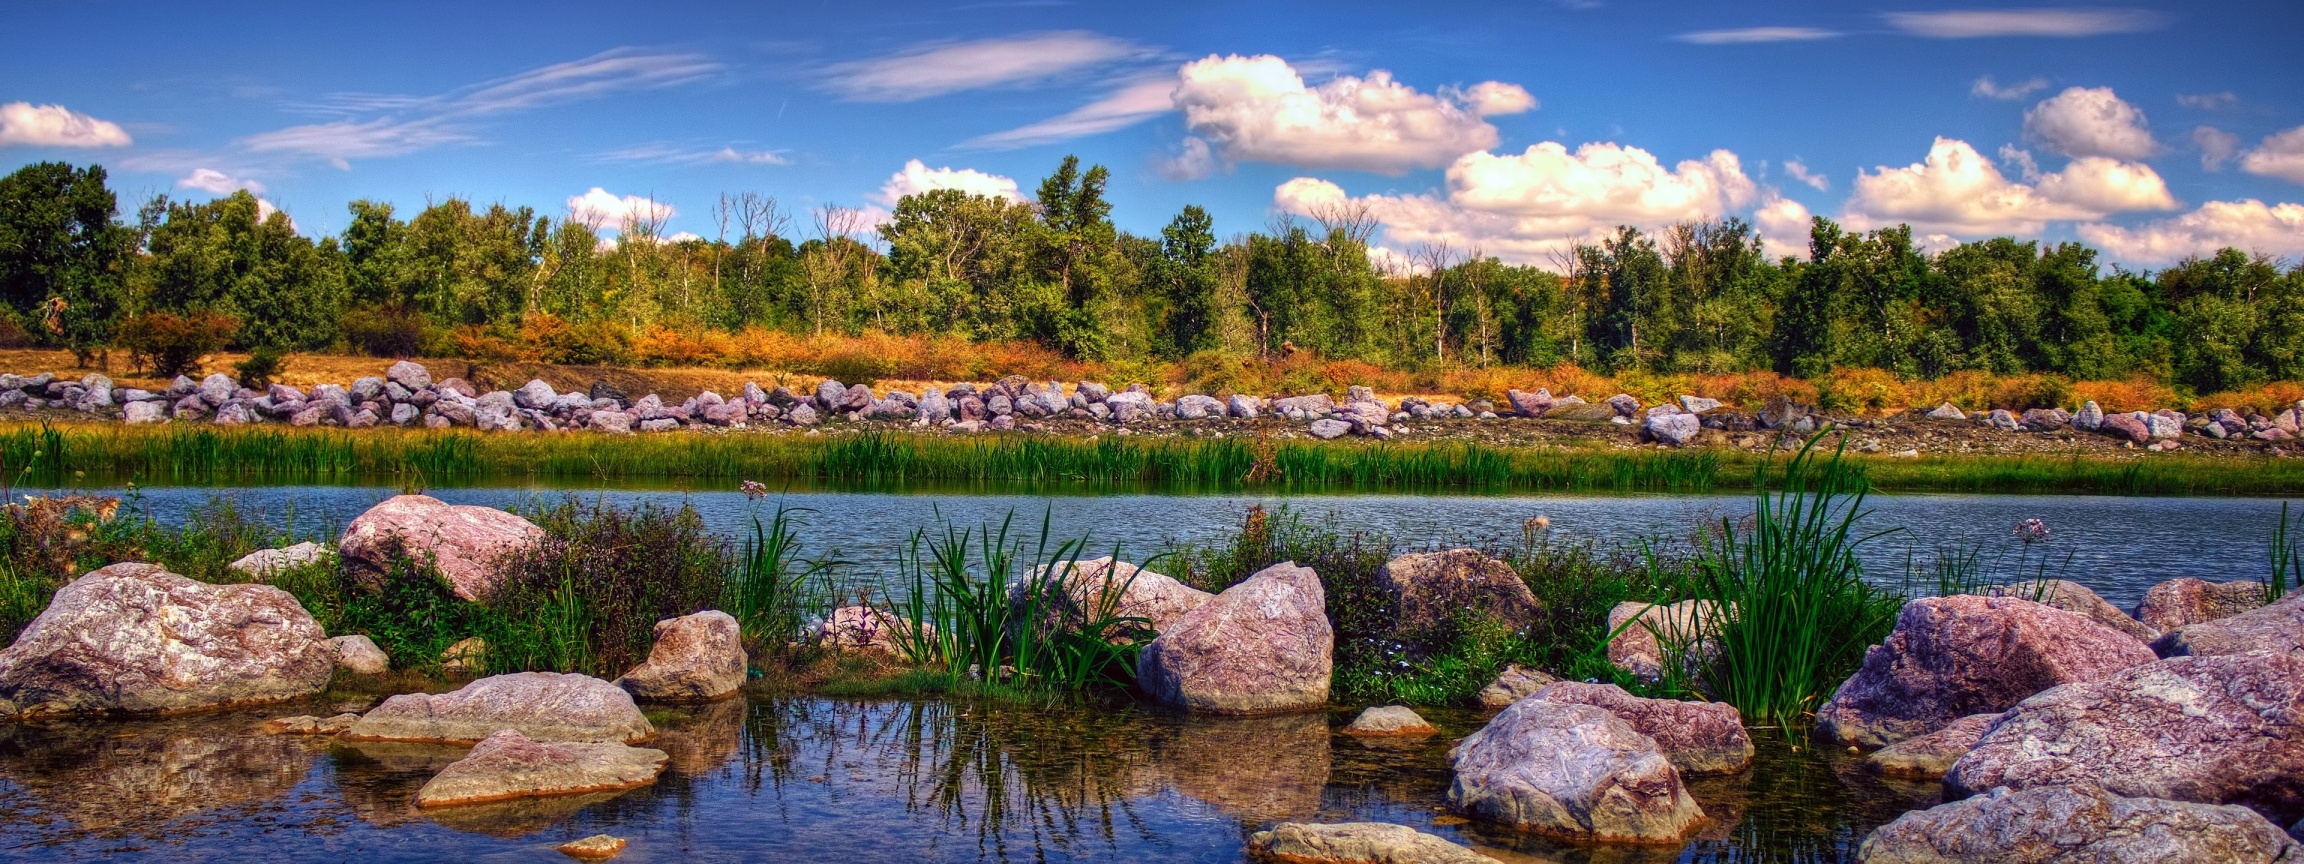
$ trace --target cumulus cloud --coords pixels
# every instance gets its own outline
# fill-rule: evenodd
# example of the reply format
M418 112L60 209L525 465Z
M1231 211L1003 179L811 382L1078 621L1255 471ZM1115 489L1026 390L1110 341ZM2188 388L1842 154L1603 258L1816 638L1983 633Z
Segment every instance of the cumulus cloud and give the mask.
M2098 220L2117 212L2175 209L2176 205L2163 180L2149 166L2093 156L2074 160L2061 172L2041 175L2035 184L2012 182L1988 159L1963 140L1936 138L1924 163L1859 172L1843 218L1859 229L1907 223L1922 233L1934 232L1964 237L2037 234L2048 221Z
M1377 69L1364 77L1338 76L1316 87L1307 85L1298 70L1277 56L1212 56L1184 65L1173 98L1191 132L1213 144L1224 160L1268 162L1302 167L1355 169L1391 174L1446 164L1457 156L1495 146L1500 136L1484 116L1533 109L1535 100L1515 85L1486 81L1465 90L1428 94L1394 81L1389 72Z
M2200 152L2202 169L2210 171L2218 171L2238 153L2240 143L2238 135L2209 126L2195 127L2191 134L2192 143Z
M262 183L250 179L234 177L216 169L202 167L177 180L176 187L204 191L217 195L226 195L236 190L244 189L260 196L266 188Z
M1065 114L1016 128L972 139L961 146L980 149L1010 149L1064 141L1120 129L1174 109L1173 94L1178 85L1175 76L1164 74L1157 77L1141 79L1125 85L1097 100Z
M133 143L131 137L117 124L73 111L61 105L36 105L20 101L0 105L0 146L29 146L78 148L128 146Z
M571 220L593 226L597 229L619 230L628 225L660 225L677 213L673 206L647 197L632 195L617 196L596 185L582 195L570 196L566 201Z
M1765 43L1795 41L1810 41L1834 38L1843 34L1835 31L1811 27L1783 26L1763 26L1759 27L1697 31L1680 34L1673 38L1683 42L1705 45Z
M2181 94L2176 97L2178 104L2184 107L2202 110L2214 110L2231 107L2237 104L2238 98L2234 93L2227 91L2198 94Z
M1020 193L1018 183L1012 178L971 169L929 168L919 159L908 160L901 170L890 176L879 192L878 201L891 207L903 197L940 189L955 189L972 194L1020 202L1026 200Z
M2024 135L2062 154L2075 157L2102 156L2120 159L2141 159L2159 152L2159 146L2152 136L2143 112L2117 96L2110 87L2090 88L2071 87L2027 110L2024 122Z
M1809 242L1812 225L1812 214L1806 206L1797 201L1771 194L1753 211L1753 221L1763 243L1764 254L1776 258L1788 256L1806 258L1809 252Z
M851 100L877 102L905 102L966 90L1039 81L1067 72L1145 54L1143 49L1124 41L1093 33L1073 31L1033 34L1006 38L923 44L886 57L835 64L825 71L824 86Z
M2304 127L2298 127L2266 137L2256 148L2241 158L2241 169L2249 173L2304 183Z
M2018 36L2041 37L2081 37L2144 31L2158 28L2166 22L2162 16L2146 10L2065 8L2061 9L1951 10L1947 11L1887 13L1886 17L1891 25L1911 35L1947 39Z
M2277 256L2304 256L2304 205L2289 203L2270 205L2255 199L2207 202L2190 213L2132 228L2096 223L2080 225L2076 231L2084 241L2103 249L2114 259L2141 265L2164 265L2188 257L2209 255L2227 247Z
M1997 83L1992 75L1985 75L1976 80L1971 87L1971 95L1982 98L2010 101L2022 99L2049 86L2044 78L2036 77L2020 82L2004 86Z
M1786 174L1795 180L1820 191L1827 189L1829 184L1828 178L1824 175L1812 172L1800 158L1785 161L1784 166Z

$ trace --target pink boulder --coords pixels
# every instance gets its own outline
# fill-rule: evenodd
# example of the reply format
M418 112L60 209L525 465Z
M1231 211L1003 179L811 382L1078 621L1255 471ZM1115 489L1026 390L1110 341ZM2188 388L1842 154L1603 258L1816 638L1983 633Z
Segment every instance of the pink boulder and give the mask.
M1139 686L1162 702L1198 711L1223 714L1256 714L1318 709L1327 703L1332 666L1333 632L1325 612L1325 591L1315 571L1284 562L1261 571L1186 614L1142 651L1138 665Z
M425 495L401 495L383 501L354 519L338 543L338 553L369 588L379 588L392 569L395 546L401 555L435 568L456 595L468 601L482 601L493 595L502 582L496 563L541 541L543 530L519 516L498 509L471 505L450 505Z

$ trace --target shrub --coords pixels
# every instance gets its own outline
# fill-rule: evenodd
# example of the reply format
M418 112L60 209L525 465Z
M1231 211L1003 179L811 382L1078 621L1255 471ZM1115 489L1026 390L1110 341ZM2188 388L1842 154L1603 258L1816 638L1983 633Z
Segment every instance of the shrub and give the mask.
M283 367L282 354L276 349L269 347L257 347L252 350L248 358L233 365L241 387L259 391L267 389L272 383Z
M1819 407L1829 411L1850 412L1862 415L1875 415L1909 404L1909 396L1903 384L1889 371L1873 368L1837 369L1817 383Z
M655 622L717 607L725 597L733 561L727 542L706 532L701 516L686 505L676 511L648 503L629 510L604 505L586 506L572 497L528 515L545 530L546 540L499 563L504 580L490 607L502 615L501 631L490 641L488 664L493 671L552 670L613 678L644 660L653 642Z
M119 326L115 341L130 351L131 362L140 367L151 369L157 377L170 378L196 371L205 356L221 350L238 330L239 322L232 317L209 311L196 311L187 313L153 312L127 318Z
M420 313L394 304L353 310L341 318L341 328L349 347L370 356L392 358L416 357L420 352L425 338L426 321Z

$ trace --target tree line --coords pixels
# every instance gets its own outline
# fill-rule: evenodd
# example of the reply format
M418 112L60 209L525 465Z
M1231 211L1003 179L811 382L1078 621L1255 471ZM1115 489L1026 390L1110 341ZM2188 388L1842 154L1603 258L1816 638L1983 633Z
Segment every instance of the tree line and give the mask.
M881 332L1031 342L1082 360L1247 359L1305 352L1399 368L1577 365L1602 372L1719 373L1765 370L1809 378L1848 368L1879 368L1913 379L1978 369L1996 374L2050 373L2078 379L2148 378L2204 394L2304 376L2304 266L2230 249L2153 272L2102 266L2090 247L1995 238L1926 253L1905 226L1859 233L1816 218L1805 257L1768 258L1750 224L1733 218L1648 232L1627 226L1538 266L1509 265L1477 249L1431 245L1371 258L1374 218L1350 203L1222 237L1205 209L1188 205L1153 237L1117 230L1105 194L1110 172L1068 156L1027 201L942 189L904 197L877 228L858 210L831 205L797 213L762 193L722 195L708 215L712 236L667 236L661 221L638 216L616 225L452 198L405 215L387 202L353 201L340 234L310 238L245 191L199 203L156 196L124 215L100 165L29 164L0 180L0 342L72 349L85 358L116 344L187 330L245 350L455 354L480 344L522 344L557 362L617 363L636 332L768 329L804 334Z

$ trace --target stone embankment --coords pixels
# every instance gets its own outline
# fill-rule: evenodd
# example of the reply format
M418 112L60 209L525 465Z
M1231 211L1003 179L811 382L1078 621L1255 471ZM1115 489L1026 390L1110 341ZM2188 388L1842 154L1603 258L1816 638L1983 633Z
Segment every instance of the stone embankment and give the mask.
M1888 421L1852 417L1832 418L1778 396L1751 413L1734 410L1718 400L1690 394L1653 406L1622 392L1591 403L1579 396L1510 390L1502 406L1483 400L1458 403L1407 397L1387 403L1366 387L1352 385L1340 402L1328 394L1273 396L1189 394L1163 400L1139 383L1118 390L1099 382L1036 382L1017 376L914 393L824 380L808 391L747 382L738 394L703 392L675 404L652 393L634 399L603 381L582 392L561 392L539 379L512 390L482 391L461 378L435 379L423 365L401 360L380 376L304 389L280 383L253 390L222 374L178 379L160 392L115 386L104 374L91 373L76 381L45 373L36 376L0 375L0 409L67 411L120 419L131 424L203 422L230 425L273 423L293 426L473 428L483 431L582 430L614 434L711 429L807 429L829 423L875 422L960 433L1045 429L1067 422L1091 428L1267 419L1285 422L1317 440L1352 436L1385 439L1434 422L1539 419L1623 430L1640 441L1681 447L1707 439L1739 441L1748 433L1806 434L1831 425L1863 431ZM2250 416L2222 408L2194 416L2170 409L2109 414L2090 401L2073 414L2057 408L1969 413L1950 404L1909 416L1974 425L1979 431L2065 435L2075 431L2158 450L2175 449L2186 436L2276 446L2298 435L2304 403Z

